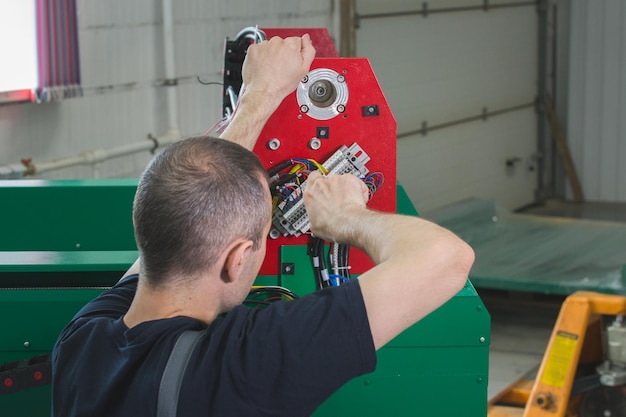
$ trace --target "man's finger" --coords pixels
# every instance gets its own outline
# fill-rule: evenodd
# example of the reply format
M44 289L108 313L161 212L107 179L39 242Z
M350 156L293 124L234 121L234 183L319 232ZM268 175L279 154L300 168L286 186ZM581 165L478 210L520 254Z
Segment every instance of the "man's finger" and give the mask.
M316 51L313 46L312 42L309 33L302 35L302 39L301 52L303 59L304 64L309 67L315 57Z
M310 173L308 177L309 184L310 184L316 181L322 177L321 172L320 174L319 170L315 170Z

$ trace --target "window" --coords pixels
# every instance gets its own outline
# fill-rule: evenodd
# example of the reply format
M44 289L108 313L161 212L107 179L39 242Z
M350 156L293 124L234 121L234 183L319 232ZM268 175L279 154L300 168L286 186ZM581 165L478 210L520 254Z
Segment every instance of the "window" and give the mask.
M0 64L0 101L29 100L31 91L38 86L37 65L36 20L35 1L13 0L0 0L0 49L2 56L2 64Z
M57 101L70 97L81 95L77 27L76 0L0 0L0 52L2 59L0 66L0 102L29 100L39 103Z

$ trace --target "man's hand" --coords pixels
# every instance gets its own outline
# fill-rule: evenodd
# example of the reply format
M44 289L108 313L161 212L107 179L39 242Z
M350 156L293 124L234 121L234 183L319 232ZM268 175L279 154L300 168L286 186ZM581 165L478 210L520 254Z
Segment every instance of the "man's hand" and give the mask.
M346 217L354 217L365 210L369 195L369 191L366 185L354 175L350 174L326 176L322 176L319 171L314 171L309 175L304 195L304 202L311 225L311 230L313 234L326 240L350 244L345 240L350 240L356 231L348 227L352 223Z
M309 35L305 34L301 37L291 37L283 39L276 37L258 44L253 44L248 48L247 55L242 68L242 76L244 84L233 118L221 137L235 142L251 150L253 149L259 136L267 121L288 94L294 91L300 81L308 71L315 56L315 51Z
M295 89L298 83L308 71L315 56L315 51L308 33L300 37L289 37L284 39L276 37L258 44L251 45L247 51L247 56L242 69L242 76L245 90L244 94L251 93L258 93L279 105L285 97Z

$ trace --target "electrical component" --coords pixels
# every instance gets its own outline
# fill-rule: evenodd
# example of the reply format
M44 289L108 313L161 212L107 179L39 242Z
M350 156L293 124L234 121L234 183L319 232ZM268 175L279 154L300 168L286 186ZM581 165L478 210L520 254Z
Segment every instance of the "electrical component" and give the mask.
M310 222L304 206L302 198L306 185L306 178L301 182L296 182L291 184L286 187L288 191L283 200L275 206L273 214L273 225L283 236L298 236L310 230ZM369 172L366 165L370 158L357 143L353 143L349 148L343 145L322 164L322 172L327 175L344 174L353 174L364 179Z
M370 160L369 156L356 142L349 147L343 145L321 165L314 160L293 158L279 164L269 171L271 192L273 197L273 221L274 227L270 232L270 238L277 239L281 234L285 236L299 236L310 231L310 222L302 199L310 172L315 169L319 169L324 175L334 175L353 174L362 179L369 189L369 199L384 182L384 175L378 172L368 175L369 171L366 165ZM338 286L350 279L350 267L348 262L349 246L331 242L328 258L326 262L325 244L324 240L310 235L307 250L311 260L316 283L319 289L331 286ZM289 168L288 172L281 172Z
M302 79L296 91L297 101L301 112L316 120L329 120L344 112L349 96L348 88L346 83L345 76L329 68L319 68L311 71Z

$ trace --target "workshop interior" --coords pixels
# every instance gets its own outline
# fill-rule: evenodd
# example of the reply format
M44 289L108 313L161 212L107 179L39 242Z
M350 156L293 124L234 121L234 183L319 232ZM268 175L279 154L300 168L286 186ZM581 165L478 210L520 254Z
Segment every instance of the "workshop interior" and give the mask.
M0 43L4 58L0 78L0 293L0 416L50 416L51 386L50 351L60 332L80 307L116 282L137 257L130 210L140 173L154 154L180 138L202 134L219 135L233 117L242 89L241 69L249 46L272 38L310 34L317 53L310 70L267 122L254 149L269 175L273 210L265 260L244 304L251 308L263 308L352 280L374 265L359 249L313 237L302 198L310 171L330 175L356 174L369 188L368 208L384 212L421 216L450 229L471 245L477 257L465 287L452 299L379 350L376 371L349 381L314 412L314 416L355 416L626 417L626 169L620 162L626 158L626 3L612 0L585 2L570 0L436 0L427 2L355 0L302 1L274 0L262 6L244 0L112 2L77 0L43 2L15 0L0 2Z

